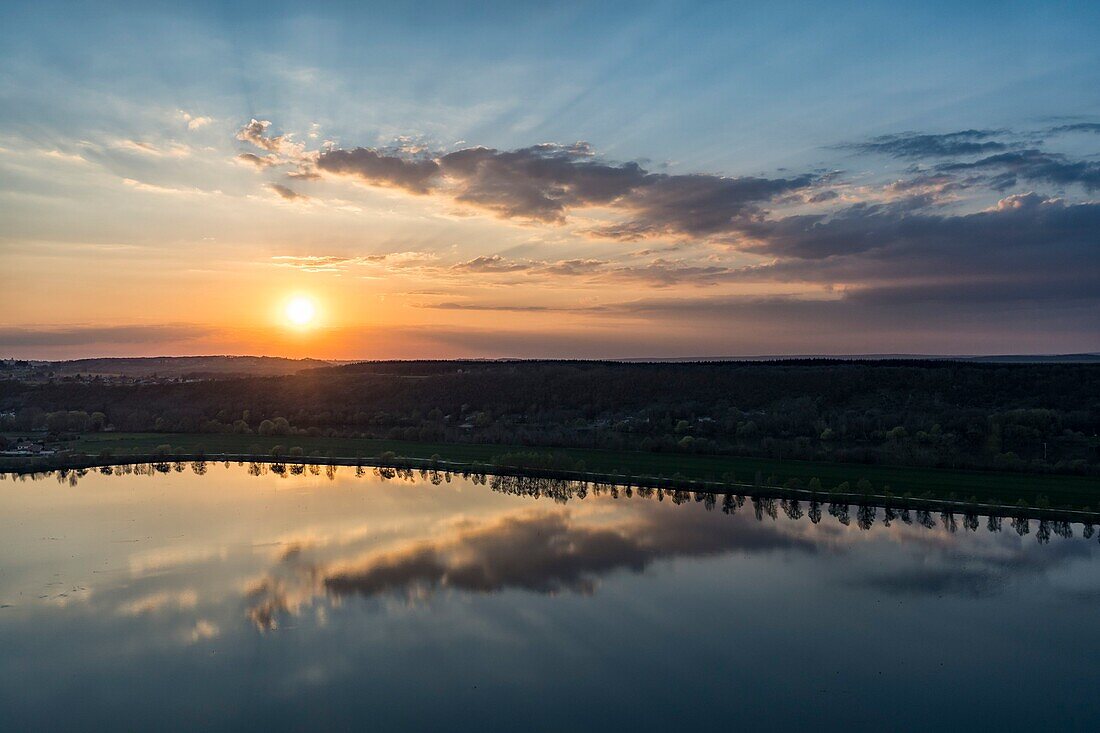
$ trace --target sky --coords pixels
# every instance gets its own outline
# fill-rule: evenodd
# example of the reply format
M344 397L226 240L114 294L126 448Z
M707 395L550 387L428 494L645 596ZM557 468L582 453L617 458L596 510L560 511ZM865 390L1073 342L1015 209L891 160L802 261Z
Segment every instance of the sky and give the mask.
M0 15L0 357L55 358L233 353L341 359L499 357L623 358L827 354L1077 353L1100 350L1100 9L1096 3L435 3L87 3L5 2Z

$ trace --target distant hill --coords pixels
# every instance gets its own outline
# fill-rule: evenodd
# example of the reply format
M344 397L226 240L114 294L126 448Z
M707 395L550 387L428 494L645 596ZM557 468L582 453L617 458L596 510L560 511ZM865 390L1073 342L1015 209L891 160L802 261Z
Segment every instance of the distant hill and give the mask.
M679 363L702 362L754 362L791 361L795 362L812 361L957 361L963 362L1040 364L1045 363L1100 363L1100 353L1077 353L1069 354L967 355L892 354L814 355L772 355L650 358L640 358L613 360L628 363Z
M1081 353L1079 354L1047 355L1009 355L970 357L966 360L992 363L1100 363L1100 353Z
M51 362L49 366L57 375L103 375L133 377L148 377L155 374L159 377L210 376L277 376L293 374L308 369L329 366L330 362L314 359L291 359L278 357L232 356L213 355L209 356L122 358L98 358Z

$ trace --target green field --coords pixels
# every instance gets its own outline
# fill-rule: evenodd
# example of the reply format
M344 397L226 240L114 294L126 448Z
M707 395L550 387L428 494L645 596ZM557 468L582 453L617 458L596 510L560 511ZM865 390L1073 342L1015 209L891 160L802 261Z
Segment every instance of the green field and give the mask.
M265 455L275 446L299 447L308 455L372 459L390 451L397 457L424 459L437 455L447 462L489 464L495 456L512 452L548 451L568 455L571 459L583 461L587 472L625 474L640 477L679 477L691 480L721 480L731 474L737 482L752 483L758 471L765 483L781 485L794 477L805 483L816 477L826 492L847 481L854 490L860 478L871 482L874 491L942 498L993 500L1013 504L1022 499L1032 506L1042 503L1044 497L1055 507L1100 507L1100 480L1092 477L963 471L872 465L664 453L622 452L581 449L542 449L524 446L448 443L424 443L365 439L207 434L88 433L68 444L69 448L95 457L105 450L116 456L147 455L168 443L174 451L193 453L250 453L255 446Z

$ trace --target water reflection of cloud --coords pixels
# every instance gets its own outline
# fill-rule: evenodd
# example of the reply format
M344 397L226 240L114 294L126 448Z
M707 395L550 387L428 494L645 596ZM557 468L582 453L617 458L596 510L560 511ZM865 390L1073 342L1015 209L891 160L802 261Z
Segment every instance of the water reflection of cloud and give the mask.
M196 643L200 641L217 637L220 633L219 627L215 624L205 619L199 619L187 634L188 638L191 643Z
M192 588L179 591L160 591L143 596L123 604L119 608L119 614L127 616L146 615L168 609L186 610L194 608L197 604L198 597L196 592Z
M161 572L183 566L190 566L209 561L218 560L225 561L228 555L228 549L224 547L163 547L132 554L128 561L130 571L133 576L144 576Z
M417 540L395 548L370 552L355 559L313 564L301 550L283 555L283 562L246 589L249 617L259 628L274 628L280 614L295 614L320 594L336 599L353 596L370 597L396 593L410 599L421 598L440 588L476 593L490 593L513 589L549 594L562 592L593 593L598 576L618 570L639 572L658 559L679 556L698 557L739 550L752 552L792 549L811 553L816 547L810 539L780 530L781 525L729 521L728 517L708 513L644 511L632 519L595 523L568 509L557 508L544 510L527 509L486 519L468 519L454 523L431 539Z
M853 584L894 595L951 595L975 598L996 595L1008 585L1026 575L1041 575L1050 577L1055 571L1074 564L1077 560L1091 557L1091 548L1083 544L1066 542L1053 545L1041 545L1025 542L1018 536L1003 533L987 535L983 538L975 537L963 548L957 543L939 546L925 545L923 549L935 549L922 555L923 564L900 567L890 571L867 574ZM944 529L942 535L951 538Z

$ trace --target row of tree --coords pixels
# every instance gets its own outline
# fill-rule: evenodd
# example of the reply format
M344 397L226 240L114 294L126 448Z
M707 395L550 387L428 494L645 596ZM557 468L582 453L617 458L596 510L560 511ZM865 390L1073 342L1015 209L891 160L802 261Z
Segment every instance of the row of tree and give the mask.
M591 362L398 362L358 364L288 376L142 385L0 382L0 430L80 431L101 429L273 436L366 437L435 442L469 442L816 459L903 465L1100 474L1100 364L986 364L955 362L860 362L808 361L767 363L634 364Z

